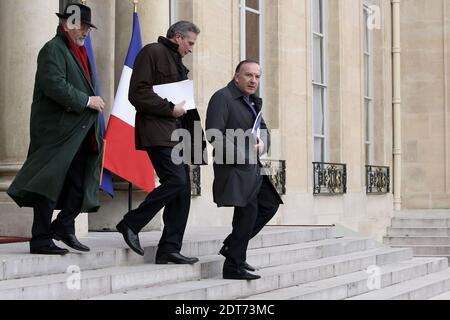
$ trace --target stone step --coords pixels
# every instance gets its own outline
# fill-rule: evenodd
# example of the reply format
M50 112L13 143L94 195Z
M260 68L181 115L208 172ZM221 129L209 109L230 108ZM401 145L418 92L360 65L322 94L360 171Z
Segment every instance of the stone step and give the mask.
M413 236L411 237L420 236L450 236L450 228L444 228L446 227L438 228L432 227L428 228L424 227L416 228L398 228L388 227L387 236L390 237L394 237L401 236L399 237Z
M413 218L393 218L391 222L392 222L392 227L399 228L418 228L425 227L446 228L450 228L450 218L446 219L425 218L421 219Z
M156 232L151 233L144 233L140 235L142 245L145 249L145 256L143 257L137 255L128 248L119 233L92 233L86 238L80 240L94 249L90 253L72 253L63 257L59 256L33 255L29 254L29 247L28 243L5 245L0 245L0 280L17 279L31 277L65 273L70 266L78 266L82 271L93 270L117 266L137 265L147 263L154 263L154 258L161 233ZM249 249L253 249L317 241L335 238L335 231L334 227L315 228L293 227L289 228L275 227L270 227L265 229L249 243ZM204 232L187 234L183 246L182 253L188 256L204 256L217 254L221 247L224 239L228 233L228 229L216 229L212 228L209 235ZM57 242L61 247L65 247L62 243Z
M329 239L307 243L302 243L291 245L253 249L248 251L247 258L247 262L256 268L260 269L270 267L297 263L342 255L375 249L376 245L375 241L365 238L344 238L340 239ZM202 279L218 277L222 275L222 271L224 259L222 256L214 255L210 256L201 257L200 261L202 264Z
M278 290L258 295L252 295L244 300L342 300L369 292L378 286L383 288L432 273L442 271L448 268L448 261L445 259L427 258L414 258L414 259L391 264L380 267L376 274L372 272L365 271L361 271L329 279L312 282L297 286ZM379 276L379 279L370 280L369 277L374 276Z
M430 245L432 246L424 245L411 245L407 247L413 249L413 254L416 256L428 255L433 256L446 256L450 255L450 246L440 245ZM405 246L401 246L393 245L390 247L395 247L399 248Z
M74 300L85 299L96 296L114 293L141 287L168 284L178 281L187 281L200 279L200 263L192 266L188 265L169 265L171 266L151 265L117 267L71 273L56 275L36 277L24 279L8 280L0 282L0 300Z
M349 300L425 300L439 295L450 290L450 268L447 268L446 270L434 273L415 279L407 281L385 288L350 298Z
M94 271L81 271L82 279L82 288L78 294L64 289L70 273L40 277L34 277L15 280L7 280L0 282L0 299L20 299L24 297L18 293L24 291L26 296L32 296L34 291L39 299L76 299L91 296L100 290L99 283L108 288L111 287L111 291L104 294L131 289L138 285L138 287L148 287L155 284L147 279L148 275L165 283L184 281L188 279L197 279L221 276L224 258L218 255L200 257L200 263L195 265L195 274L188 268L184 277L180 277L170 269L166 271L164 266L149 265L133 266L127 272L127 267L106 268ZM306 261L325 257L364 251L374 247L374 243L371 239L359 238L353 239L330 239L313 242L277 247L271 247L249 250L248 261L257 267L262 268ZM119 275L121 288L117 284ZM172 278L168 277L167 272L171 272ZM42 283L46 284L42 288ZM162 273L161 277L158 272Z
M432 258L447 258L449 262L450 265L450 255L429 255L423 254L421 255L415 255L415 257Z
M446 291L448 292L445 292L439 295L433 297L428 300L450 300L450 291Z
M383 237L383 243L387 245L409 246L412 245L450 245L450 236L435 237L427 236L414 236L410 237Z
M412 258L412 251L408 249L381 248L360 252L325 258L311 261L265 268L258 271L261 279L252 282L218 279L209 279L198 281L191 281L169 285L146 288L120 293L95 297L96 300L148 300L159 299L182 300L231 300L288 287L338 276L364 270L371 266L376 265L380 266L410 259Z
M431 209L429 210L406 210L398 212L395 213L395 217L398 218L402 218L423 219L450 219L450 210L442 209L443 210L437 209Z

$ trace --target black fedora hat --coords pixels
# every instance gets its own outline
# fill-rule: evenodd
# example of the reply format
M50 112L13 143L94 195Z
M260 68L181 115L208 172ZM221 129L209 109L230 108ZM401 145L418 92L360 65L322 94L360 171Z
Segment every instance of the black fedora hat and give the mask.
M67 19L75 14L75 12L72 8L72 6L77 6L80 10L80 18L81 22L85 23L91 27L97 29L97 27L91 23L91 9L88 7L84 5L76 3L69 3L65 8L63 13L56 13L57 16L61 19Z

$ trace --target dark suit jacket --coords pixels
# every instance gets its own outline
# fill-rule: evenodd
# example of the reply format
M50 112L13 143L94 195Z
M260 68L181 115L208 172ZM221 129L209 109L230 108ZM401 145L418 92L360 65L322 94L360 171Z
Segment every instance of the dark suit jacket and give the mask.
M174 147L180 143L176 141L171 141L172 133L179 128L183 128L191 132L192 140L192 144L194 139L194 134L193 130L195 121L200 122L200 117L197 110L188 111L188 114L179 119L175 119L172 115L174 104L180 101L169 101L158 96L153 90L153 86L186 80L189 70L181 63L181 57L177 51L178 46L165 38L160 37L157 43L150 44L144 47L139 54L136 59L130 83L129 96L129 100L136 110L135 134L136 148L139 150L145 150L149 147L161 146L166 147ZM202 129L203 147L206 148L206 142Z
M206 125L209 141L214 145L214 173L215 177L213 187L214 202L220 207L232 206L239 207L245 207L259 191L262 181L261 166L253 147L256 143L251 136L245 144L238 144L236 139L227 138L226 133L227 129L249 131L254 127L255 116L251 108L244 100L244 95L232 81L224 88L215 93L211 99L208 107ZM256 112L260 112L262 108L262 99L256 96L252 96L255 106ZM267 135L261 135L267 150L270 146L270 136L267 131ZM261 130L267 130L264 118L261 123ZM220 134L211 136L213 128ZM283 202L273 187L280 204ZM233 164L229 164L226 158L234 160ZM244 164L240 164L235 160L244 160ZM222 146L223 150L217 150Z

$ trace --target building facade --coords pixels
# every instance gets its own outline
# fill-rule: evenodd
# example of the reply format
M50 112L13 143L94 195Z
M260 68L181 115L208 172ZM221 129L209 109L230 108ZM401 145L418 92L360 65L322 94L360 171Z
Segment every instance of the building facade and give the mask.
M450 0L148 0L140 0L137 5L144 44L155 42L159 35L164 35L171 23L180 20L192 20L202 30L193 54L185 60L194 80L197 107L204 121L209 98L229 82L239 61L249 58L262 62L263 74L260 94L264 99L264 115L273 135L273 147L267 158L285 164L285 174L278 176L284 202L271 225L321 225L338 224L376 239L381 239L395 211L404 208L450 208L449 74ZM55 14L69 1L47 0L2 0L0 4L0 24L6 32L0 33L0 68L3 72L0 80L0 235L30 235L32 215L30 210L18 209L4 193L26 157L29 139L29 118L37 55L43 44L54 36L58 21ZM133 0L88 0L87 4L93 9L93 21L99 28L91 33L101 90L108 107L112 105L131 36ZM232 210L217 209L212 200L213 170L210 166L201 168L201 194L193 197L189 226L231 226ZM80 231L112 230L128 209L127 184L115 178L117 195L113 200L102 194L103 207L99 213L81 216L77 223ZM132 194L135 206L146 195L136 189ZM161 218L156 218L147 229L161 228Z

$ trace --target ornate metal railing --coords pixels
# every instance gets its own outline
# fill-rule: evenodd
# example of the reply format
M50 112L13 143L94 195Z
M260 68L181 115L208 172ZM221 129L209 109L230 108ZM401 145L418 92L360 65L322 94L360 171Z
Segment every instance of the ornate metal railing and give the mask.
M372 166L366 165L366 194L386 194L390 192L390 168L381 166Z
M193 197L197 197L201 196L201 167L199 166L191 165L190 168L191 189L191 196Z
M272 182L275 187L277 191L281 196L286 194L286 160L272 160L266 159L261 161L263 167L262 174L267 175Z
M345 164L315 162L313 163L314 179L314 195L337 195L346 194L347 190L347 171L346 164Z

